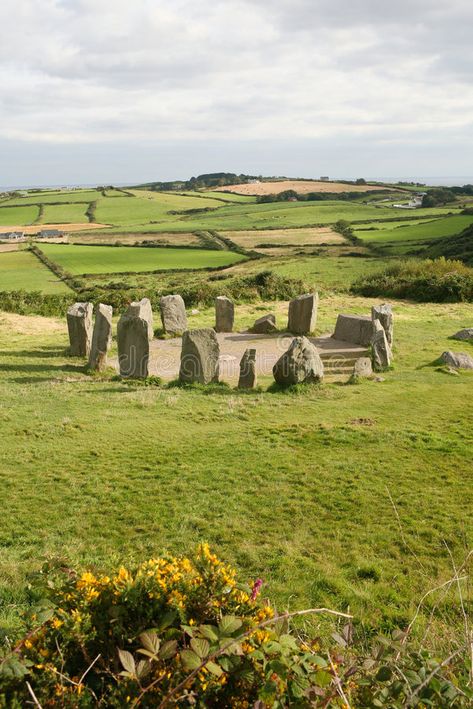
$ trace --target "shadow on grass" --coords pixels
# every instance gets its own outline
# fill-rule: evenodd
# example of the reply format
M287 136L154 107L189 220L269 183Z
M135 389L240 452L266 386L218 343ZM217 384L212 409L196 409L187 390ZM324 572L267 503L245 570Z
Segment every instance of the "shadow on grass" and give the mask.
M37 359L44 359L51 358L68 356L68 351L64 348L59 349L54 346L52 347L43 347L38 349L32 350L7 351L6 356L10 358L27 358L29 357Z

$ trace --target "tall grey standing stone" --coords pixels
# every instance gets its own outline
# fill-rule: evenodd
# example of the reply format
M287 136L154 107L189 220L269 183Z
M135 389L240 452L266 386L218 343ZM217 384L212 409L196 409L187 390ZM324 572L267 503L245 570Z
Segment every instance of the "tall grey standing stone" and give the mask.
M163 329L165 333L173 335L182 335L187 329L187 317L183 298L179 295L168 295L162 297L160 300L161 317Z
M374 320L374 333L371 341L372 357L373 369L378 372L387 369L391 364L391 349L387 339L386 333L382 325L379 320Z
M219 358L220 352L215 330L211 328L202 328L200 329L188 330L183 333L179 378L180 382L191 383L195 382L203 384L208 384L212 382L218 382L219 376Z
M117 328L117 336L118 352L120 375L124 377L137 378L146 378L148 375L149 351L149 332L148 328L149 324L147 319L128 311L120 317Z
M456 369L466 369L470 370L473 369L473 357L466 353L458 353L451 351L445 351L441 356L441 360L447 365Z
M215 300L216 323L215 328L215 332L233 332L234 316L234 304L228 297L222 296L218 296Z
M101 371L105 369L107 365L107 357L110 347L112 339L112 318L113 310L112 306L107 305L100 303L96 309L93 333L88 365L90 369Z
M337 320L333 337L338 340L349 342L363 346L369 346L374 333L374 327L372 319L366 316L339 314Z
M154 339L154 334L153 313L151 303L148 298L143 298L141 301L133 302L129 305L127 312L128 315L145 319L148 325L148 337L150 341Z
M88 357L90 351L92 332L92 326L93 304L88 302L84 303L78 302L68 308L67 315L67 321L70 345L70 355L78 357Z
M316 326L318 304L319 298L318 293L301 295L290 301L288 313L288 324L287 328L289 332L298 335L306 335L314 331Z
M238 388L243 389L251 389L257 387L256 358L256 349L247 349L244 353L240 362L240 373L239 377Z
M393 342L393 316L392 309L391 305L387 304L381 304L372 307L372 318L373 322L377 319L381 324L385 331L388 343L392 348Z
M324 374L324 366L316 348L306 337L297 337L292 342L288 349L275 364L273 368L273 375L276 382L281 385L286 386L301 383L313 383L322 381Z

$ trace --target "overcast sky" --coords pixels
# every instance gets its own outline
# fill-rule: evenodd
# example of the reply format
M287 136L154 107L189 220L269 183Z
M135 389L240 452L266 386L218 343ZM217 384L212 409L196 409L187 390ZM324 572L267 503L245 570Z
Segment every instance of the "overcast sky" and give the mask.
M205 172L224 171L315 177L325 174L335 177L464 176L473 174L473 51L472 46L473 2L469 0L399 0L393 4L380 0L0 0L0 185L134 182L185 177Z

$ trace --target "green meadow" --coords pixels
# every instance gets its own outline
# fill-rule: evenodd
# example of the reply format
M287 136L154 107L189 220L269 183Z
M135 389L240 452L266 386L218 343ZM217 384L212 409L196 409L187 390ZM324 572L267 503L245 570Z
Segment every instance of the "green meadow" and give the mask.
M0 291L11 291L15 290L36 291L46 294L56 294L71 293L70 289L61 281L48 269L29 251L11 251L13 252L0 253Z
M400 223L390 228L388 223L384 224L380 229L377 224L375 230L355 230L355 234L360 238L369 243L384 245L389 243L398 244L402 242L416 242L429 241L440 238L457 234L473 223L473 215L454 215L431 221L412 223L408 222L404 224Z
M39 217L39 209L37 206L11 207L2 206L0 209L0 225L10 226L27 225L32 224Z

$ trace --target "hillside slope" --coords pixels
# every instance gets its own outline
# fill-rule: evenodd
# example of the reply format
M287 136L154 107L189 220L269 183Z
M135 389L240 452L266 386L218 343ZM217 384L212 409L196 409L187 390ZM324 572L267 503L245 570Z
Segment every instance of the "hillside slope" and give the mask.
M473 224L460 233L460 234L439 239L436 243L432 244L429 248L423 251L422 256L426 258L437 258L441 256L450 259L457 259L462 261L468 265L473 266Z

